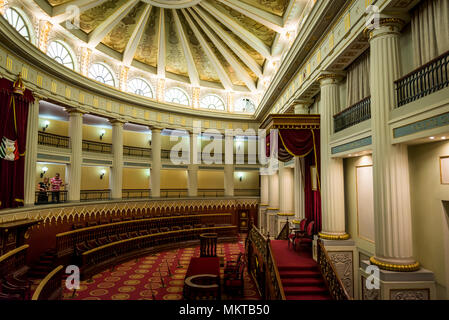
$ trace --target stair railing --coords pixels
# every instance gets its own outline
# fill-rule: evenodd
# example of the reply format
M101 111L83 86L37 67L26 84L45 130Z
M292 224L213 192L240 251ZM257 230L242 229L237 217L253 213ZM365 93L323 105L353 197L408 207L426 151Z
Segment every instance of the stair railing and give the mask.
M62 288L61 284L62 282L63 268L62 264L51 271L39 284L37 288L32 297L32 300L62 300Z
M320 271L323 277L330 294L334 300L352 300L352 299L347 292L328 254L322 241L323 240L318 239L318 244L317 248L318 254L318 263Z
M262 234L258 228L253 225L252 226L247 239L247 261L248 273L252 276L256 283L260 293L266 300L286 300L282 284L277 266L273 256L269 235L266 237Z

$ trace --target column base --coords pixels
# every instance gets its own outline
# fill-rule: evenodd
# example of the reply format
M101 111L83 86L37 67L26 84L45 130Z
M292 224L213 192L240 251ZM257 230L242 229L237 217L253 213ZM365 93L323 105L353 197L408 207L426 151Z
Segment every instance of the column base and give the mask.
M277 215L277 224L276 222L278 232L277 233L276 237L277 237L284 227L287 222L287 219L290 223L294 217L294 213L282 213L278 212Z
M267 208L266 212L267 220L267 227L266 232L269 233L271 239L273 239L278 236L277 225L277 215L279 211L279 209L275 208Z
M409 261L404 261L399 259L395 260L395 259L390 260L379 258L374 256L370 258L370 263L377 266L381 269L390 271L405 272L411 272L416 271L420 269L420 265L419 262L409 259Z
M346 240L350 239L350 235L346 233L333 233L323 232L319 232L319 237L324 240Z
M372 264L368 259L360 262L359 276L360 292L359 292L361 300L431 300L436 299L436 288L434 274L432 271L421 268L417 271L407 272L390 271L381 269L377 265Z
M267 229L267 219L266 212L268 205L264 204L260 204L259 207L259 212L258 227L260 231L264 234Z

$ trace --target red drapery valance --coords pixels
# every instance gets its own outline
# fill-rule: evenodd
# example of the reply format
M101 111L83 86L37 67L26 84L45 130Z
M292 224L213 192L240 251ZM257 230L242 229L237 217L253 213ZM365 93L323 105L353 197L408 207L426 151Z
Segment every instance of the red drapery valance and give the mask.
M24 176L27 128L27 121L29 104L35 101L30 90L25 90L23 95L13 94L13 82L3 78L0 81L0 177L1 181L0 186L0 208L12 208L20 206L24 204Z

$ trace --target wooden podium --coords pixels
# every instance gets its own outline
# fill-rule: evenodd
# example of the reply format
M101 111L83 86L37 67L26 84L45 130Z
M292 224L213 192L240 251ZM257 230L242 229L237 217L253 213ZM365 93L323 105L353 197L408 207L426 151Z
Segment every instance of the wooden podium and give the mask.
M32 226L37 224L41 222L41 220L23 219L24 220L19 220L3 223L0 224L0 256L5 254L8 252L24 245L27 235L27 230Z

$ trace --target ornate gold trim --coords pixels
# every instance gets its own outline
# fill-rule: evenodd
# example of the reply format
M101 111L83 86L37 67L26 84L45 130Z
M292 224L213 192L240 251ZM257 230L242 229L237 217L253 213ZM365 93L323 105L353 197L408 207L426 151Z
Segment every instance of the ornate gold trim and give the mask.
M279 213L276 215L281 216L288 216L286 217L290 216L294 216L296 214L292 213Z
M350 235L345 233L346 234L338 235L334 235L326 234L319 232L319 237L326 240L348 240L350 237Z
M279 210L279 208L267 208L267 210Z
M420 265L418 261L412 264L398 265L400 264L391 264L382 262L378 260L377 260L374 256L370 258L370 262L375 265L384 270L392 271L407 272L411 272L416 271L420 269Z

